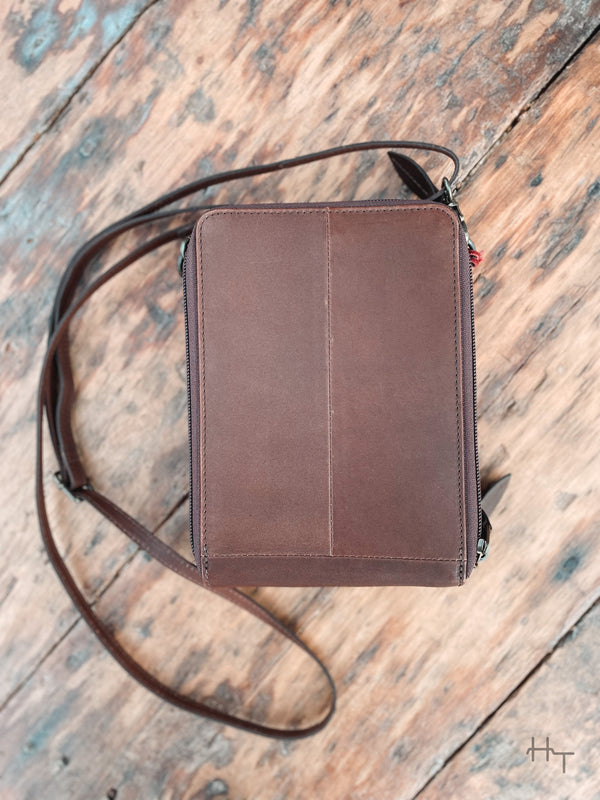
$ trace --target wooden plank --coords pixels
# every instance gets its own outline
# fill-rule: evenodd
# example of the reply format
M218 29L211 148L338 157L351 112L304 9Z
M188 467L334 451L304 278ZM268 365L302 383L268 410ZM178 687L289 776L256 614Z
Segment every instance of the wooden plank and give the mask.
M196 770L226 767L246 737L252 758L252 737L242 736L237 745L228 731L169 708L125 677L122 672L80 621L65 640L60 643L3 713L4 746L0 785L8 797L44 796L102 796L115 787L119 798L182 797ZM168 573L140 553L122 571L123 581L115 582L102 598L99 612L137 649L146 665L154 667L159 636L163 642L165 655L186 652L185 658L161 658L160 676L188 691L210 697L215 704L229 707L248 704L257 718L266 715L271 705L283 703L282 712L301 715L309 700L309 713L318 714L327 692L315 693L314 704L306 696L306 683L319 677L309 660L289 652L280 660L280 641L232 606ZM322 590L288 589L278 591L279 607L283 598L295 617L308 618L317 611L313 602ZM176 544L184 539L187 511L183 506L161 535ZM49 686L55 686L61 697L49 710L45 699ZM260 683L276 663L277 680ZM219 632L226 626L229 633L223 650ZM160 774L153 772L157 758L161 762ZM164 613L164 602L175 615Z
M524 103L528 102L596 24L600 3L582 9L521 3L506 12L500 4L434 4L397 9L393 4L344 10L335 5L279 5L276 13L229 2L226 12L200 13L192 3L174 2L149 11L103 65L88 86L4 186L0 214L4 263L2 324L5 346L2 402L4 467L2 484L10 526L5 529L10 566L1 566L10 593L5 603L13 662L4 690L8 693L22 682L75 617L69 603L45 565L33 518L30 487L19 478L29 471L32 428L33 397L51 293L69 252L96 229L169 187L203 172L304 151L345 140L400 135L439 140L439 131L472 164ZM89 472L98 486L154 527L187 490L184 360L179 281L174 270L164 270L165 259L175 259L175 247L170 255L162 254L104 293L87 313L81 335L86 347L75 350L82 392L76 414ZM131 553L126 544L108 539L92 511L76 509L54 491L51 498L61 531L77 530L78 539L64 538L74 567L93 596ZM255 199L290 199L366 195L391 181L385 164L371 171L371 159L355 159L358 169L341 163L328 171L301 169L281 183L269 178L251 193ZM33 585L46 599L36 618L20 619ZM423 109L423 85L434 107L444 110L435 116ZM249 195L230 188L219 197L241 200ZM156 450L141 452L151 427ZM264 123L257 127L253 116L258 103ZM160 54L146 44L160 39ZM419 64L420 81L413 81L414 64ZM109 382L104 357L112 360ZM464 93L462 112L454 98ZM505 32L500 45L495 30ZM453 24L460 10L462 24Z
M419 800L435 800L457 796L480 797L509 797L513 800L525 800L532 797L563 797L572 800L596 800L599 796L600 751L598 747L598 731L600 727L600 710L597 666L600 656L600 608L597 604L528 682L516 692L424 791L418 795ZM551 751L526 752L532 747L546 749L546 737Z
M6 531L10 594L3 605L14 649L9 655L12 671L21 677L6 690L16 688L41 659L45 661L6 707L3 718L16 750L34 740L33 756L9 771L4 788L21 796L42 786L59 797L67 783L83 796L113 776L125 796L195 796L218 775L236 795L249 796L255 784L296 797L325 792L366 797L378 792L410 797L592 602L598 581L592 520L597 504L593 494L594 436L581 437L576 459L558 459L547 483L542 471L551 453L562 452L566 434L596 429L585 401L571 409L570 386L591 392L597 376L593 365L586 367L587 321L595 311L590 280L598 234L592 230L597 162L592 121L597 113L591 82L598 60L596 43L502 143L513 154L497 169L493 158L471 184L463 206L472 203L473 235L485 231L490 257L484 268L488 283L478 282L478 332L482 386L482 460L501 468L508 459L518 481L496 523L505 530L492 561L460 593L386 589L259 593L278 611L292 616L333 666L342 690L339 715L332 727L318 738L288 748L217 729L162 706L130 683L80 626L60 644L60 634L75 618L41 557L28 494L19 479L29 461L22 444L31 433L31 404L24 410L19 400L36 380L29 365L40 352L44 321L39 313L58 268L15 271L18 265L53 256L116 210L108 201L110 192L124 191L123 205L141 201L142 179L125 189L117 183L136 159L116 133L94 163L66 174L55 167L79 143L92 114L84 109L41 146L37 163L23 162L22 186L10 185L40 218L35 243L18 238L20 204L8 208L16 252L3 278L6 292L28 289L30 316L15 330L16 312L4 319L13 323L3 404L9 434L4 442L11 457L2 477L13 523ZM175 316L180 302L176 273L164 273L164 255L100 297L78 330L77 363L82 393L77 423L94 480L129 508L140 508L145 521L160 520L186 489L185 414L178 396L183 388L181 327ZM200 600L180 589L169 576L150 590L156 571L143 583L138 557L125 568L103 599L103 608L132 609L125 619L115 616L116 630L162 674L175 676L183 644L165 650L153 631L186 631ZM271 683L279 666L273 641L266 662L235 657L229 678L259 713L278 716L287 681L310 678L294 653L285 653L285 677ZM84 537L63 537L72 562L94 596L131 556L117 535L100 526ZM218 681L236 629L248 631L248 648L258 629L202 599L210 620L211 654L190 656L190 668ZM178 183L185 168L141 127L131 140L149 153L146 180L154 186ZM98 103L125 118L128 100L119 95L112 62L98 78ZM573 207L584 238L572 252L550 237ZM43 765L67 743L79 771L75 784L62 767L50 780ZM61 526L91 526L92 516L61 501L53 509ZM511 247L530 229L526 259L494 256L508 235ZM104 179L102 197L93 190L113 146L119 171ZM559 349L549 360L557 366L536 391L551 342ZM478 130L461 129L465 150L481 146ZM375 186L380 170L361 186L350 180L346 190L362 193ZM215 739L228 752L201 764ZM286 149L302 150L304 130L286 139ZM407 121L435 127L417 107ZM61 222L50 202L53 195L66 201ZM146 399L145 411L121 410L140 396ZM299 196L305 176L292 179L289 198ZM93 201L88 223L71 213ZM116 374L109 380L101 361L110 354ZM332 196L339 172L317 190ZM526 172L532 164L543 167L541 184ZM25 617L33 593L44 602ZM31 739L40 726L48 730L54 725L55 734ZM177 533L185 527L184 511L172 521ZM155 306L149 324L143 297ZM308 97L294 103L310 114ZM353 104L351 81L342 98ZM496 307L514 312L511 317L496 316ZM216 693L208 678L198 689ZM567 503L575 485L581 487L577 499ZM584 463L589 484L578 482ZM538 262L553 265L540 277ZM331 122L330 137L343 135ZM149 766L132 774L141 761ZM90 658L76 655L83 646Z
M102 4L89 0L64 0L42 4L28 0L13 1L3 16L3 24L0 30L0 75L2 79L2 126L0 130L0 182L53 122L113 46L133 25L143 11L156 0L103 0Z

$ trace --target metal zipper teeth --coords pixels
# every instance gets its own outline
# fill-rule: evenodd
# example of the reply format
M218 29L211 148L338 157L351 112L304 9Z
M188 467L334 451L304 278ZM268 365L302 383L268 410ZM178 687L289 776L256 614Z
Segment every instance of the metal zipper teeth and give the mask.
M475 345L474 302L473 275L473 265L471 259L471 252L474 248L468 233L466 222L454 197L447 181L445 181L446 197L440 201L456 212L465 237L462 244L467 253L469 274L469 292L471 319L471 342L473 393L473 430L474 462L476 483L477 531L473 566L477 565L479 558L478 553L479 541L482 536L482 527L483 521L481 495L481 487L479 461L477 418L476 356Z
M186 273L187 269L189 245L190 237L188 237L185 247L182 272L184 309L184 317L186 356L187 391L188 409L188 431L189 453L189 473L190 479L189 484L190 488L189 493L189 532L191 549L195 558L192 521L193 523L193 494L192 471L193 467L192 444L192 417L191 394L190 356L189 333L188 308L187 293L187 280Z
M468 249L469 257L469 273L470 295L471 323L472 349L473 387L473 413L474 435L475 465L476 478L477 498L478 528L478 540L482 533L481 483L480 478L479 460L478 437L477 414L477 393L476 370L475 334L474 313L474 300L473 277L473 270L470 253L470 249ZM475 557L477 560L477 553Z

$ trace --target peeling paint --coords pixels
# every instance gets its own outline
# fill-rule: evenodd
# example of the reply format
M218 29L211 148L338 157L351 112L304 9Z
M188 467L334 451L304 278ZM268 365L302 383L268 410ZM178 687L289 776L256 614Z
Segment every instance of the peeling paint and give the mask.
M499 40L498 40L501 51L505 53L509 52L514 49L522 28L522 24L514 24L503 29L500 33Z
M48 52L49 52L59 39L61 31L61 22L60 15L55 12L51 5L36 8L28 22L21 17L17 23L23 31L13 46L11 55L14 61L29 73L33 73L39 66Z
M97 11L92 0L83 0L80 6L77 10L75 14L70 34L66 42L66 48L72 47L75 41L89 35L97 21L98 17Z
M569 580L571 577L581 565L584 560L584 553L582 549L578 548L572 548L562 560L555 572L552 579L554 582L563 583Z

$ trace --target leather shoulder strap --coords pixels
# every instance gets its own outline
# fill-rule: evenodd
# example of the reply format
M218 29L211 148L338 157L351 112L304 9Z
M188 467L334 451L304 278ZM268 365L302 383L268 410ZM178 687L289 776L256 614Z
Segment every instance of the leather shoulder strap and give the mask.
M453 162L454 169L448 183L454 186L459 170L459 160L452 151L438 145L407 141L378 141L353 144L260 166L251 166L200 179L160 197L137 211L110 225L83 245L71 258L58 286L51 314L48 345L42 367L37 404L36 501L42 537L51 562L78 610L99 639L126 670L138 681L161 698L188 711L254 733L274 738L296 739L316 733L327 724L335 711L336 691L332 677L320 659L303 641L258 603L237 589L204 588L229 600L261 620L305 651L321 668L331 688L331 700L328 710L322 719L303 728L279 729L228 714L182 694L158 680L125 651L84 597L58 549L49 523L44 492L43 457L43 420L46 413L53 448L59 468L55 475L58 484L75 500L88 502L143 549L165 566L198 585L203 585L196 567L152 534L136 520L93 488L78 452L71 424L71 415L75 394L69 352L68 332L72 319L94 292L144 255L177 240L185 240L191 233L197 216L209 206L162 210L167 206L187 196L221 183L277 171L348 153L372 149L408 149L427 150L443 154ZM136 227L163 225L174 221L179 223L146 241L113 265L86 288L81 285L90 262L118 237ZM437 190L421 166L406 156L394 152L389 154L395 169L410 189L423 199L435 200L442 198L443 190Z

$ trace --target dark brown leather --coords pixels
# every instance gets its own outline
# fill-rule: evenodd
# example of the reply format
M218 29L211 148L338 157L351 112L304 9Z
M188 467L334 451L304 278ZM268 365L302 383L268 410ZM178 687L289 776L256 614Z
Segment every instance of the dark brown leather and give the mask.
M406 155L390 151L388 155L393 166L399 176L406 185L415 195L421 199L429 199L435 196L437 190L426 171L415 161Z
M335 686L330 674L315 653L291 631L259 604L236 589L206 587L257 617L304 650L321 668L331 687L331 705L322 719L303 728L278 729L217 710L204 703L182 695L159 681L126 653L83 596L57 548L48 519L45 501L43 474L43 419L46 412L53 447L59 468L56 475L60 484L74 499L87 501L155 559L187 579L199 584L205 582L196 567L154 536L137 521L93 488L78 453L71 425L71 413L75 395L69 355L68 330L73 317L95 291L146 253L171 242L188 237L192 232L196 218L207 209L202 206L160 211L166 206L181 198L219 183L296 166L329 157L368 149L409 148L442 153L454 162L454 171L449 182L453 186L458 173L458 159L451 151L440 146L417 142L393 141L389 142L367 142L344 146L293 159L231 171L199 180L157 199L138 211L111 225L80 248L71 259L58 287L50 322L48 349L43 362L38 399L36 467L36 499L42 536L50 559L58 575L79 611L103 644L133 677L160 697L188 711L255 733L276 738L297 738L315 733L323 728L332 716L335 706ZM331 350L327 356L327 367L323 362L323 329L324 275L322 259L324 246L329 249L328 265L329 291L327 297L328 304L333 290L335 303L325 309L328 329L327 347L341 347L339 336L345 337L344 309L340 301L347 286L342 281L343 240L346 235L355 236L356 231L345 232L342 212L325 212L322 208L310 217L318 227L319 235L313 243L304 239L302 246L315 271L306 276L301 274L296 263L296 272L288 274L287 290L297 290L287 314L279 312L262 297L251 296L249 284L246 300L255 302L255 309L264 311L266 319L280 327L280 337L274 336L272 331L262 330L256 319L247 321L256 346L261 336L270 342L270 353L275 356L280 367L286 369L288 359L292 367L287 369L286 382L278 381L280 391L271 385L268 395L281 419L297 437L305 439L302 452L305 458L315 459L343 453L340 443L347 442L348 463L327 467L333 477L345 476L340 486L352 485L354 468L351 459L352 431L344 433L332 424L335 412L340 411L338 418L343 419L344 405L338 397L334 407L332 389L338 392L351 361L350 350L341 361L342 372L338 374L337 351L335 369L331 370ZM263 455L273 452L283 471L277 478L281 487L295 495L295 510L307 520L306 530L298 531L293 542L296 555L280 559L278 575L281 583L298 583L297 576L312 571L311 583L325 583L337 573L336 583L362 583L369 564L376 566L374 574L367 582L398 583L398 558L378 557L369 561L360 553L348 554L343 548L360 549L359 530L353 530L346 540L338 538L339 520L344 510L339 504L334 507L329 496L316 500L322 490L322 470L311 474L299 453L295 459L286 461L285 451L276 444L262 441ZM259 583L272 582L274 558L257 554L235 558L239 553L232 548L241 548L244 544L243 534L240 527L231 539L221 538L222 552L211 551L211 580L215 583L238 583L247 585L251 573ZM91 260L123 233L135 227L167 223L180 217L179 224L149 239L110 268L85 289L79 287ZM456 311L461 323L453 329L461 342L459 359L455 361L460 387L466 396L469 391L469 355L466 343L468 324L464 295L466 244L461 234L458 250L448 249L446 266L457 282L454 288L457 299ZM438 556L447 546L451 559L440 563L434 559L419 561L420 582L430 584L460 581L460 564L464 562L467 575L469 571L470 545L466 545L466 556L452 549L456 544L456 536L442 534L437 544L423 542L424 554L430 547ZM287 250L278 239L282 234L285 240L290 230L273 230L275 238L261 253L256 281L264 281L264 292L274 292L273 299L282 302L281 293L286 284L279 286L277 280L268 285L267 277L278 275L273 259L277 249L287 257ZM394 166L410 187L419 184L415 192L424 198L424 187L434 186L421 168L405 156L395 154ZM258 491L262 486L266 507L276 508L278 501L263 483L274 477L272 465L258 461L254 474L254 489ZM463 404L463 432L457 434L457 442L463 437L463 456L472 449L474 418L469 416L468 404ZM235 375L226 375L227 363L224 357L210 363L218 368L214 383L209 382L209 390L217 387L223 396L228 381L235 381ZM329 396L327 408L330 418L324 420L315 412L314 430L308 425L306 411L311 412L311 401L316 412L323 412L323 381L326 371ZM390 548L389 525L384 527L372 545L383 553ZM277 548L276 528L271 524L266 530L259 549L264 550L266 546ZM383 395L377 395L377 387L371 386L372 396L364 392L356 394L358 404L373 403L373 397L382 401ZM337 533L334 543L336 567L332 570L333 559L329 553L314 555L316 550L327 549L327 533L330 545L332 532ZM367 315L362 319L374 347L376 331L373 327L377 315ZM380 390L408 391L407 398L411 397L411 389L393 382L388 385L383 381ZM262 364L266 376L274 383L274 371L264 351ZM431 484L431 497L435 497L440 479L435 473L426 477ZM391 434L396 437L403 435L408 442L414 435L407 425ZM350 280L359 281L363 278L357 261L348 276ZM292 477L290 467L303 467L303 485ZM464 476L457 461L457 471L462 473L461 481L469 487L472 483L467 463ZM239 465L222 459L221 470L231 469L230 478ZM302 326L295 331L302 335L296 339L290 335L290 324L294 321ZM228 354L230 367L236 357L246 375L239 351ZM240 245L237 228L229 246L235 251ZM260 390L254 401L265 397L265 390L258 379L253 383ZM298 397L290 399L290 381L295 379ZM445 195L444 190L435 190L429 201L442 199ZM311 375L322 378L319 390L311 385ZM393 447L383 451L392 459L400 454ZM454 212L437 210L436 215L441 218L440 213L451 220ZM288 508L287 547L292 533ZM252 408L252 398L245 398L245 413ZM422 367L426 373L437 366L435 361ZM345 410L348 424L354 410L348 405ZM470 525L469 521L458 522L458 517L453 523L463 528ZM463 486L462 494L457 491L457 497L466 498L469 490ZM420 546L411 532L409 539L411 546ZM302 365L298 359L300 352L309 359ZM318 319L322 325L311 332L310 327ZM255 529L253 545L263 535ZM253 266L244 252L244 259L248 270ZM388 302L384 296L370 300L380 303ZM278 219L291 220L291 214L280 214ZM248 572L240 571L242 561L247 562ZM335 509L336 514L324 523L323 515L332 514ZM300 240L307 234L305 229L296 233ZM403 330L402 323L395 322L398 334ZM245 453L244 458L256 457L256 453ZM389 213L398 215L399 210L390 208ZM443 406L448 400L445 386ZM270 219L276 215L270 214L259 219ZM371 219L381 219L383 215L372 215ZM323 220L325 220L326 233L323 239ZM225 425L217 416L215 424ZM295 418L299 409L306 413ZM336 449L332 448L334 429ZM218 288L211 278L211 289ZM262 434L269 433L263 423ZM232 513L221 508L217 513ZM325 444L322 437L324 430L327 434ZM376 268L382 270L383 264L375 264ZM298 344L289 349L293 339ZM306 490L315 488L314 496ZM256 219L258 215L254 214L246 219ZM442 357L441 340L438 356ZM288 347L286 357L281 349ZM215 507L211 506L210 514L215 512ZM300 399L301 392L309 393ZM223 216L232 216L228 210ZM417 257L415 248L411 257ZM193 282L192 270L188 276ZM387 308L391 315L391 303ZM379 464L380 471L386 465ZM222 282L221 292L226 288Z
M192 405L192 528L197 561L206 583L214 585L362 585L385 584L445 585L462 583L473 565L479 525L473 425L473 364L471 346L470 273L467 253L459 244L464 237L455 213L440 203L385 203L381 204L236 208L205 211L195 228L185 265Z

